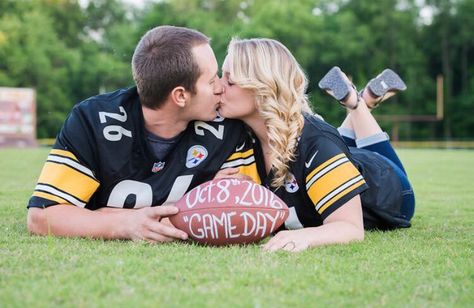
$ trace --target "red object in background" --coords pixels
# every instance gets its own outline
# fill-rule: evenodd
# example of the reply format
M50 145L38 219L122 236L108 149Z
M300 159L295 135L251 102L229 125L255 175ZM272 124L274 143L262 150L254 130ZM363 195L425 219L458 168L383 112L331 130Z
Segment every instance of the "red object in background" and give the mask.
M26 88L10 88L0 87L0 147L7 146L18 146L16 147L32 146L36 145L36 95L34 89Z

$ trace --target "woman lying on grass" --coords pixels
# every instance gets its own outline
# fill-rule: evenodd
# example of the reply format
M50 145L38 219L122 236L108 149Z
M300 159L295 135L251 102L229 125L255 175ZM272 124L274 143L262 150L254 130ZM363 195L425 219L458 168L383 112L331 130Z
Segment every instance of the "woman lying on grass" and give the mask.
M287 48L277 41L269 39L258 39L242 40L232 39L223 67L224 92L219 111L223 117L240 119L250 127L246 147L254 148L258 169L258 180L271 189L290 206L290 216L285 224L286 229L279 232L264 245L264 249L272 251L279 250L300 251L314 246L360 240L364 239L364 229L389 229L409 227L414 211L414 195L403 167L388 140L387 134L383 132L369 110L398 90L404 90L405 84L394 72L387 70L369 82L360 95L344 73L336 66L320 81L320 86L337 99L349 111L339 131L311 112L306 95L307 79L299 65ZM239 171L230 169L223 172L230 175Z

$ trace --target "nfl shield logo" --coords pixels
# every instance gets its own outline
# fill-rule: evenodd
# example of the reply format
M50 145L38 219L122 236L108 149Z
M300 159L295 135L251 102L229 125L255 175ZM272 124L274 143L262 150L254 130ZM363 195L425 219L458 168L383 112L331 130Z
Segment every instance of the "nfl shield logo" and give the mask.
M197 166L208 157L208 151L204 147L199 145L195 145L190 148L187 153L186 163L186 167L188 168L192 168Z
M155 162L152 168L152 172L155 173L156 173L163 169L165 165L165 162L157 162L156 164Z
M294 192L298 191L299 187L297 183L296 179L292 173L289 173L289 180L286 180L285 183L285 187L286 191L290 193L294 193Z

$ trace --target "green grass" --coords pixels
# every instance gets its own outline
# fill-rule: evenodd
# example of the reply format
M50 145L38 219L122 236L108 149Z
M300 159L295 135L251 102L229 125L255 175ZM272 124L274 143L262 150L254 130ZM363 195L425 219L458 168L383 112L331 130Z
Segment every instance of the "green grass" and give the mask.
M171 307L178 306L224 306L257 307L362 306L471 307L474 303L474 257L473 253L474 217L474 151L436 150L400 150L401 158L405 163L417 195L417 208L412 228L388 233L375 232L367 233L365 242L316 248L299 254L283 253L264 253L256 246L219 248L202 247L186 244L150 245L142 243L28 236L25 224L26 204L47 153L47 148L31 150L0 150L0 307L49 306L129 306L133 305Z

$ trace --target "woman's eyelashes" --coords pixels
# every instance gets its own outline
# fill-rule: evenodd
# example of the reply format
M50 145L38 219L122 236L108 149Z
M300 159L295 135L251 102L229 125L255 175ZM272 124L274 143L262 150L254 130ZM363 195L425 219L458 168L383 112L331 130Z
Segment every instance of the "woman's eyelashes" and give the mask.
M234 85L234 83L230 80L229 75L228 73L224 73L222 78L227 85L230 86Z
M230 86L234 85L234 83L230 80L229 76L226 76L225 81L226 79L226 83Z

